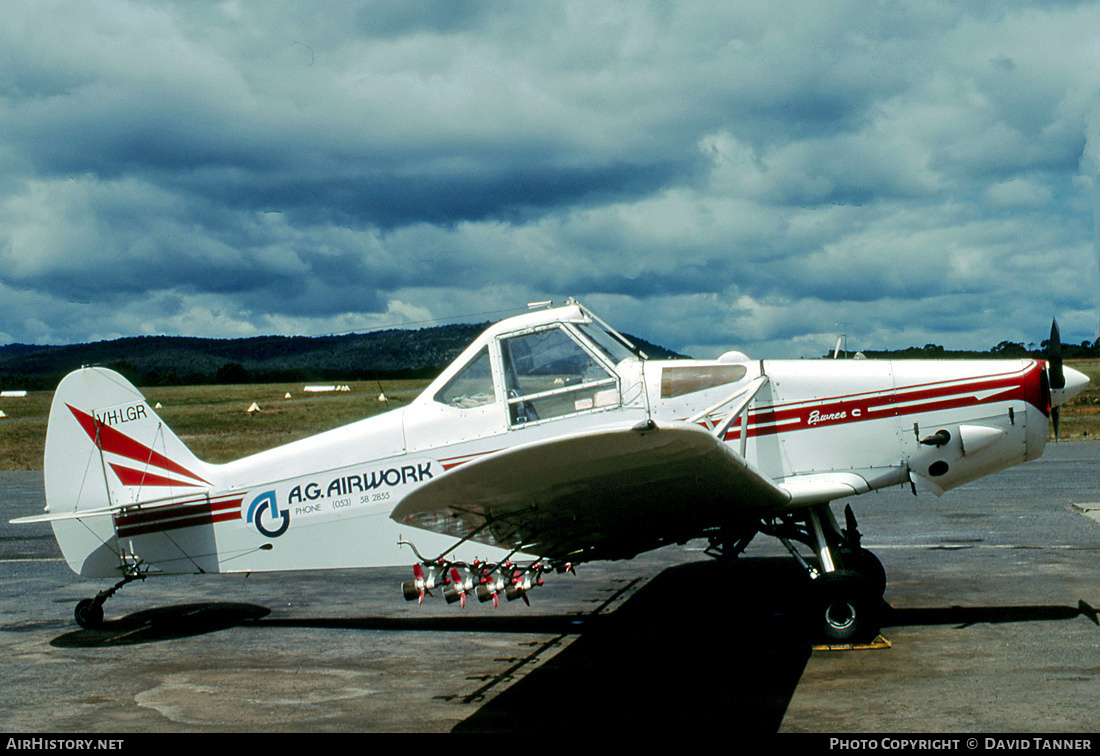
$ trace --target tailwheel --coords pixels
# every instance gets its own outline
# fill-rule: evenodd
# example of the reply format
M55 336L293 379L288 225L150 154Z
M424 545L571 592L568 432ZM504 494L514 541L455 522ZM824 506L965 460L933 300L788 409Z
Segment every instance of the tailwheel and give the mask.
M871 640L878 634L880 627L881 596L868 577L852 570L838 570L833 572L823 573L813 580L812 587L813 593L812 604L815 614L815 621L824 640L831 643L848 643Z
M124 586L136 580L144 580L146 575L140 562L128 565L123 578L113 586L100 592L93 598L87 598L78 602L74 611L74 617L79 626L85 629L94 629L100 627L103 623L104 616L103 603Z
M74 613L75 619L79 626L85 629L95 629L102 625L104 617L102 602L90 598L86 598L77 603Z

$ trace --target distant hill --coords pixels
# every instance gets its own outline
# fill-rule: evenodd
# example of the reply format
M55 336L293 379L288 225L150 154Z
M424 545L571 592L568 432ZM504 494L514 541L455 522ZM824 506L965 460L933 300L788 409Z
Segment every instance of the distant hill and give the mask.
M238 339L215 339L164 336L134 337L84 344L49 346L14 344L0 347L0 389L52 390L66 373L85 365L100 365L119 371L138 386L320 381L347 381L383 378L424 378L436 376L489 325L483 323L447 325L420 329L392 329L359 334L319 337L268 336ZM682 356L630 335L630 339L652 358Z
M1038 347L1030 349L1019 343L1004 341L987 351L969 350L949 350L940 345L928 344L922 347L911 347L895 350L860 350L864 357L871 359L985 359L1046 358L1048 340L1043 340ZM1100 356L1100 341L1094 342L1085 341L1078 345L1062 343L1061 348L1062 357L1067 360L1094 359ZM833 356L831 352L822 356L829 358ZM852 356L855 352L849 351L847 356Z

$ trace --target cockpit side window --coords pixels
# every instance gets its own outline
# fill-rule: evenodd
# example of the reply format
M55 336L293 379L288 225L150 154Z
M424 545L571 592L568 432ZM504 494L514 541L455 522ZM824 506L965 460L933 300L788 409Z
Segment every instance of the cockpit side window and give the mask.
M619 405L618 379L561 328L554 327L503 339L501 343L501 354L511 425L518 425Z
M441 389L434 395L434 400L448 406L465 409L491 404L497 400L493 380L488 347L485 347Z

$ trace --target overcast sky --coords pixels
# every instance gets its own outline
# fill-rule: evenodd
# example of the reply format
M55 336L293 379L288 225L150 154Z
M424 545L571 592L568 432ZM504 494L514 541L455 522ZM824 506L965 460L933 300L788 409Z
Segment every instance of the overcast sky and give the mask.
M1003 340L1039 343L1057 314L1065 342L1092 340L1097 328L1096 180L1100 166L1100 6L1094 2L584 2L180 2L4 0L0 13L0 343L68 343L149 334L231 337L265 334L319 335L448 318L470 321L535 300L578 298L619 329L703 358L737 347L754 357L820 356L845 332L851 349L935 344L986 349Z

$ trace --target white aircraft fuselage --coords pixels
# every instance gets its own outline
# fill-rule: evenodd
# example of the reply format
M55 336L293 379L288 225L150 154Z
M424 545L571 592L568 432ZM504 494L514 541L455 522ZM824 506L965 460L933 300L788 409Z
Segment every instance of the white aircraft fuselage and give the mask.
M410 405L230 463L217 465L200 462L157 416L137 389L111 371L91 367L71 374L59 386L51 412L45 458L48 515L24 520L50 521L70 567L84 577L116 577L137 573L246 572L497 561L517 555L570 562L627 557L654 547L723 530L751 535L775 518L805 518L809 532L833 500L904 483L936 494L1043 454L1052 408L1084 387L1085 377L1066 367L1065 387L1052 391L1043 360L750 360L735 352L716 360L645 360L582 306L574 304L513 317L488 328ZM827 572L832 565L822 537L815 547Z

